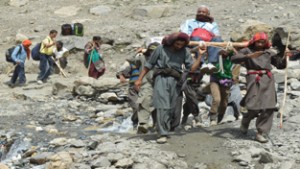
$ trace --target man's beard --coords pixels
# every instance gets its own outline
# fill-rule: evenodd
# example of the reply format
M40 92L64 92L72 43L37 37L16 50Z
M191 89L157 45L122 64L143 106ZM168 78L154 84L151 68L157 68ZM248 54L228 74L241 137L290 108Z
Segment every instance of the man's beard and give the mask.
M212 23L214 19L213 18L213 17L201 14L197 15L196 16L196 20L202 22L208 22Z

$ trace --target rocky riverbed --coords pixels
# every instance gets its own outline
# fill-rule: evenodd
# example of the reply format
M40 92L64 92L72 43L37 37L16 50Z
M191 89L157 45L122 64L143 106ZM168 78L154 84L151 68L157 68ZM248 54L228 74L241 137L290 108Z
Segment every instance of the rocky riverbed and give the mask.
M156 136L154 132L144 135L136 135L132 129L130 119L131 111L126 101L127 85L119 84L114 75L120 64L151 36L161 36L178 30L181 23L185 20L194 17L198 5L203 4L208 5L220 28L224 40L246 38L257 29L269 31L271 36L280 27L284 27L283 38L290 29L292 37L292 47L299 47L299 0L291 0L287 2L276 0L238 0L219 1L215 0L205 0L201 1L191 0L153 0L149 1L127 0L113 0L109 1L99 0L51 0L1 0L0 5L0 51L4 55L0 59L0 151L0 169L113 169L117 168L152 169L235 169L243 168L253 169L289 169L300 168L299 108L300 90L300 69L298 60L290 63L288 73L288 95L284 113L283 129L279 129L279 118L275 116L269 144L261 144L254 141L255 131L254 123L252 123L250 132L245 136L239 132L240 120L234 121L231 115L227 115L228 122L214 127L195 127L190 120L190 125L177 129L166 145L159 145L154 142ZM2 83L9 80L11 65L5 62L4 54L5 50L15 44L16 40L26 36L32 40L34 44L40 42L48 33L50 29L60 30L61 24L79 22L85 25L85 35L81 37L58 37L71 52L67 69L68 79L56 74L45 84L37 85L35 81L38 73L38 62L30 60L26 62L27 86L20 88L10 88ZM83 46L94 34L103 37L105 43L102 47L104 59L107 65L107 73L97 81L86 77L87 72L82 63ZM273 69L278 91L278 108L282 103L283 93L284 71ZM201 102L199 106L205 123L207 105ZM241 76L241 87L245 82L243 70Z

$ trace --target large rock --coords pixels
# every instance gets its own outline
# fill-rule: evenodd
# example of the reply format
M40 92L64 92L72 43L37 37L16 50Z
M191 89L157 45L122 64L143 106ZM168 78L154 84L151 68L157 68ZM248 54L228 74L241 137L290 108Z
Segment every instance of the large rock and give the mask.
M61 17L66 17L75 16L80 9L79 7L73 6L66 6L68 7L63 7L59 9L54 12L55 14Z
M273 158L271 154L266 152L263 152L260 154L261 156L259 160L260 163L273 163Z
M70 91L67 84L65 84L62 82L56 82L53 84L52 93L54 95L63 95L70 92Z
M79 86L75 88L75 92L77 95L86 96L93 96L95 93L95 91L93 87L91 86L86 86L83 85Z
M131 168L134 162L132 159L128 158L125 158L120 160L114 165L118 168Z
M19 7L25 6L29 1L30 0L10 0L9 4L10 6Z
M231 33L231 38L233 41L250 40L255 33L258 32L265 32L269 34L270 36L272 35L273 27L265 23L255 20L247 20L247 21L239 26L236 30Z
M46 163L47 162L47 158L53 155L53 153L45 152L38 154L30 158L30 163L33 164L41 165Z
M158 5L160 6L153 5L155 6L144 6L138 7L133 10L133 14L134 16L138 16L154 18L159 18L167 16L170 12L169 6L163 5Z
M71 156L68 152L60 152L48 158L49 161L50 159L50 162L46 164L46 169L70 169L73 162L73 158Z
M92 39L87 38L87 37L71 36L61 36L57 39L63 42L64 43L64 47L69 50L75 49L84 50L84 46Z
M107 159L109 158L103 157L102 156L98 158L92 162L92 168L107 167L111 166L111 162Z
M75 94L89 96L91 96L98 92L102 93L107 91L110 89L116 89L120 87L120 84L118 79L114 78L105 78L105 77L98 80L95 79L90 77L83 77L79 79L74 81L75 87L74 85L74 90Z
M276 27L274 30L274 35L279 35L282 44L286 45L287 41L287 39L289 31L290 31L290 37L289 44L291 47L299 49L300 47L300 29L295 27L281 26L280 27Z
M300 82L299 81L295 81L290 84L290 85L292 89L293 90L300 91Z
M94 15L101 15L108 14L112 11L110 7L106 6L99 5L101 6L98 6L90 8L90 13Z

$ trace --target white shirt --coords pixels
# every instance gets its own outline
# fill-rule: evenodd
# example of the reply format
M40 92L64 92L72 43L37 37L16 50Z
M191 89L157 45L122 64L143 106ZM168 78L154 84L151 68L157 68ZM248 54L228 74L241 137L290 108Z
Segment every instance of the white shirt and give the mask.
M54 48L53 50L54 56L55 54L56 59L62 58L64 56L67 51L68 53L68 50L67 49L63 47L61 51L57 51L57 48Z

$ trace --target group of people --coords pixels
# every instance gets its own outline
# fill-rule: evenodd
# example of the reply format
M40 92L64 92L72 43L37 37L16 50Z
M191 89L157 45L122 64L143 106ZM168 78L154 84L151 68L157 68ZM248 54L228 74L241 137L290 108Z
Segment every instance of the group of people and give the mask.
M30 40L26 39L21 44L16 46L13 51L11 55L12 60L15 67L11 80L7 83L9 87L14 87L18 86L21 87L26 85L25 64L26 58L29 60L32 52L37 47L38 53L39 67L40 71L37 78L37 84L41 84L46 83L52 73L62 73L63 69L66 68L68 62L67 58L69 54L68 49L65 48L62 41L55 41L58 33L56 30L51 30L46 38L39 44L34 47L31 52L30 47L32 43ZM88 75L93 78L97 79L104 74L105 70L105 65L100 53L101 37L97 36L94 36L92 41L87 43L85 46L84 57L84 64L88 70Z
M139 49L136 55L127 60L117 75L121 82L125 82L127 77L129 80L129 102L133 110L132 121L138 133L147 133L149 128L149 119L152 114L153 120L153 124L156 128L158 133L157 143L166 143L171 133L180 123L185 124L190 113L193 114L194 120L201 123L199 112L197 96L197 89L204 74L210 75L210 90L212 97L211 107L208 116L210 120L210 125L213 126L221 122L227 107L234 103L228 102L231 92L232 86L238 86L239 69L241 65L247 68L247 93L239 104L248 110L243 116L240 129L242 133L246 134L248 130L251 120L257 117L256 123L257 133L255 139L263 144L268 141L266 136L271 129L274 111L276 110L276 94L274 77L271 72L272 65L280 69L284 69L286 65L285 53L278 54L270 45L267 34L263 32L257 32L244 48L240 48L230 47L221 49L213 46L205 46L206 42L223 42L217 25L206 6L200 6L197 11L196 18L188 20L181 25L180 32L178 32L165 36L161 42L155 42L148 45L147 49ZM237 120L239 117L239 111L236 105L232 105L237 112L234 114ZM183 116L181 119L181 112L183 106ZM184 95L186 99L182 106ZM193 46L197 40L196 47Z
M58 32L55 30L51 30L49 34L41 43L38 47L38 52L39 62L40 62L39 67L40 71L37 78L37 84L41 84L46 83L49 78L51 74L57 67L61 68L65 68L67 64L67 56L68 50L63 47L63 43L60 41L55 41ZM26 57L29 61L31 54L30 46L33 44L30 40L26 39L19 45L15 47L11 55L15 67L12 78L7 84L11 87L22 86L26 86L25 65Z
M243 115L240 130L246 135L251 120L257 117L256 124L257 131L256 140L262 143L269 141L265 136L271 131L273 116L276 106L276 94L274 78L271 72L272 65L283 70L286 66L285 53L278 54L270 45L267 34L263 32L257 32L244 48L205 46L206 42L223 42L219 29L207 6L199 6L195 19L186 20L180 27L180 31L166 36L160 41L150 43L145 49L139 48L137 54L127 59L116 76L124 83L129 79L129 103L133 110L132 120L133 124L137 129L138 133L147 133L150 127L149 120L151 116L159 135L157 143L166 143L172 131L181 124L186 124L189 114L193 115L195 122L201 124L202 120L199 115L198 98L198 88L205 73L210 76L210 90L212 98L210 111L208 115L211 127L221 122L225 113L227 106L231 105L235 110L234 114L237 120L239 116L238 104L229 101L230 94L233 86L239 91L238 80L240 64L247 68L247 93L239 104L249 111ZM46 82L50 75L57 60L66 64L65 49L61 41L56 41L57 31L52 29L49 34L42 42L39 50L40 54L40 72L37 78L37 83L42 84ZM95 35L92 41L85 44L84 57L84 63L88 70L88 76L97 79L105 73L105 64L100 52L101 37ZM12 53L12 58L16 66L9 85L13 87L19 78L19 86L26 85L25 68L25 60L30 58L31 40L24 40L21 45L17 46ZM181 111L183 107L183 115L181 118ZM183 105L183 98L186 99Z

